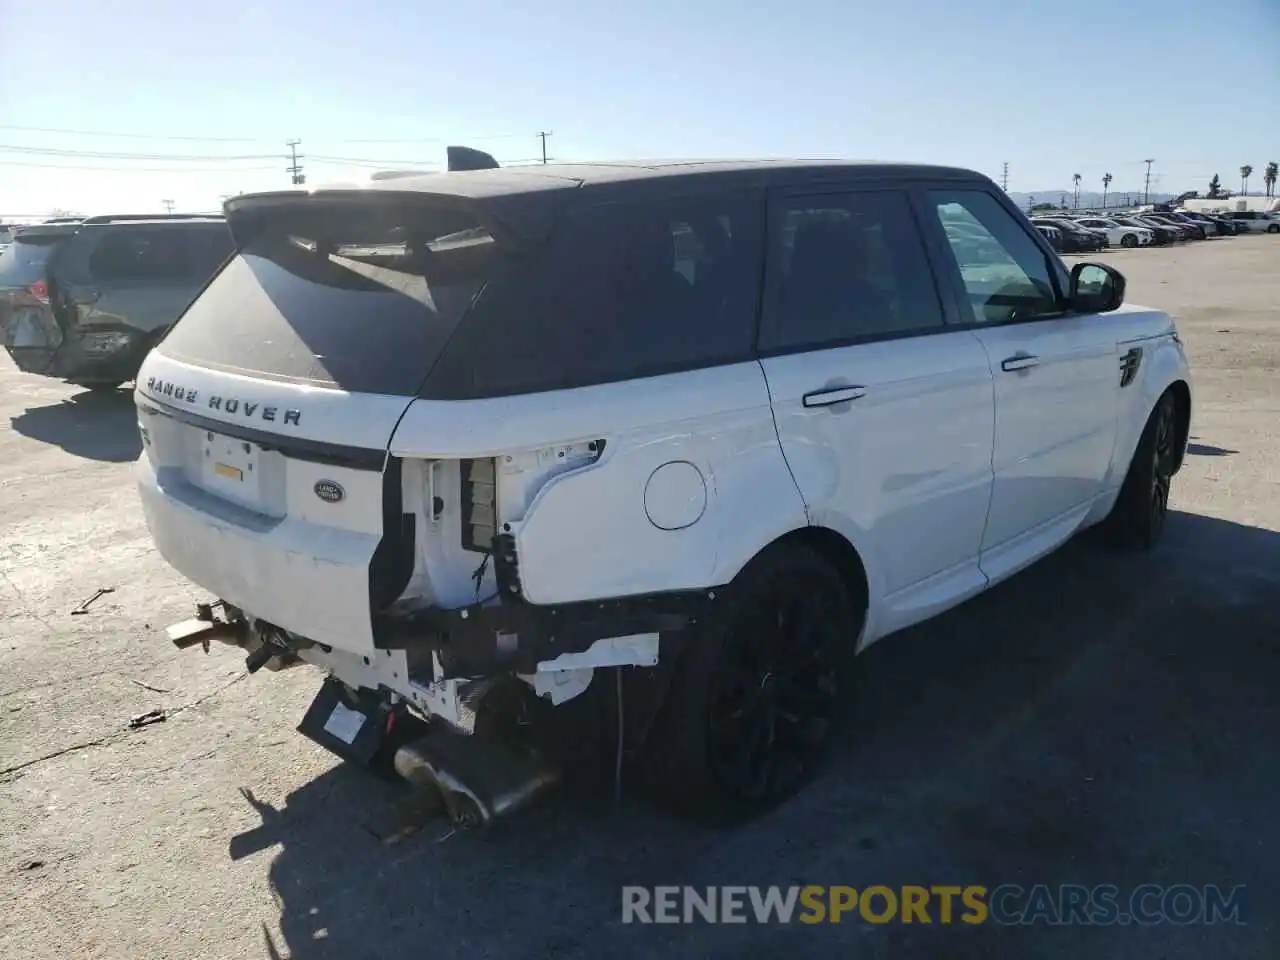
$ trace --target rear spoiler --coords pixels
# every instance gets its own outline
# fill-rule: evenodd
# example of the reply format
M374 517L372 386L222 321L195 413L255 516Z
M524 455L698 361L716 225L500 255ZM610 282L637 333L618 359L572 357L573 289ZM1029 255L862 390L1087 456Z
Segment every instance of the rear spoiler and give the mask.
M489 154L475 149L462 146L447 146L447 152L448 163L447 170L452 171L463 171L485 169L497 169L501 165Z

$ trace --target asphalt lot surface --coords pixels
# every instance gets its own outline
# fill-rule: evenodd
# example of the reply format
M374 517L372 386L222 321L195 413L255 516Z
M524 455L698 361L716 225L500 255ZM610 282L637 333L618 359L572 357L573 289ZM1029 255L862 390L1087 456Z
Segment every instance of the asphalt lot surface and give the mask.
M568 797L483 836L429 829L401 846L383 847L363 826L400 796L397 788L341 763L293 731L320 680L309 668L248 678L235 651L176 653L159 633L201 595L153 554L131 484L130 467L139 450L129 394L102 397L17 372L0 358L0 711L0 957L18 958L445 957L801 956L922 957L1280 957L1280 511L1280 238L1253 236L1104 255L1129 276L1129 301L1164 307L1178 318L1192 358L1197 392L1190 455L1175 484L1166 541L1150 556L1118 556L1081 541L953 613L879 644L865 656L855 720L825 776L774 816L727 833L688 827L625 799L620 807ZM849 918L837 926L633 926L618 922L621 884L847 884L1191 884L1247 887L1243 926L880 926ZM129 731L128 719L156 707L169 711L168 721ZM69 612L100 587L114 587L81 617Z

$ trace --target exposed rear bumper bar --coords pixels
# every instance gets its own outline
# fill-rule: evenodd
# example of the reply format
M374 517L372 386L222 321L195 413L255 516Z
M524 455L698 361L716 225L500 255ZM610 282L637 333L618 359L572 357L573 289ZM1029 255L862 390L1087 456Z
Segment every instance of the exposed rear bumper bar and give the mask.
M379 616L374 625L375 647L438 655L445 677L485 675L503 671L533 672L540 662L552 660L563 654L584 652L600 639L646 633L667 633L687 630L714 607L721 590L713 589L551 605L536 605L520 601L479 604L451 610L429 609L404 614Z

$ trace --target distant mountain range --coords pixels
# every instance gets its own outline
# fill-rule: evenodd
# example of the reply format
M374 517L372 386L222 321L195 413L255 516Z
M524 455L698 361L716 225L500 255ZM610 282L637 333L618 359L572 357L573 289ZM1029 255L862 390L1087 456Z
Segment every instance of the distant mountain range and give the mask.
M1069 208L1073 203L1073 192L1070 188L1053 190L1018 192L1010 192L1008 196L1021 208L1026 209L1032 198L1036 204L1065 202ZM1106 200L1108 207L1119 206L1130 204L1139 204L1143 202L1142 191L1108 191ZM1081 190L1079 204L1081 209L1097 209L1102 207L1103 194L1099 191ZM1153 192L1149 196L1149 203L1169 201L1178 195Z

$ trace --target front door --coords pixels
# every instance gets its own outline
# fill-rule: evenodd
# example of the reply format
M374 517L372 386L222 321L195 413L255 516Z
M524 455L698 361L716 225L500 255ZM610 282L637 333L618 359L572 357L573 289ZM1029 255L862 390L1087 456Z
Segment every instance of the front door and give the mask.
M991 364L996 393L995 480L990 511L982 543L984 572L997 579L1053 548L1074 531L1100 491L1112 457L1120 376L1117 344L1106 317L1066 312L1061 279L1045 252L1019 220L992 195L980 190L929 190L928 205L948 240L952 278ZM957 243L958 229L983 236L982 243Z
M972 333L947 328L944 308L905 190L858 190L817 195L780 195L770 201L769 267L759 347L782 448L806 506L810 523L840 530L858 547L867 568L873 612L882 619L868 624L868 640L928 616L986 585L976 563L992 484L993 388L985 351Z

